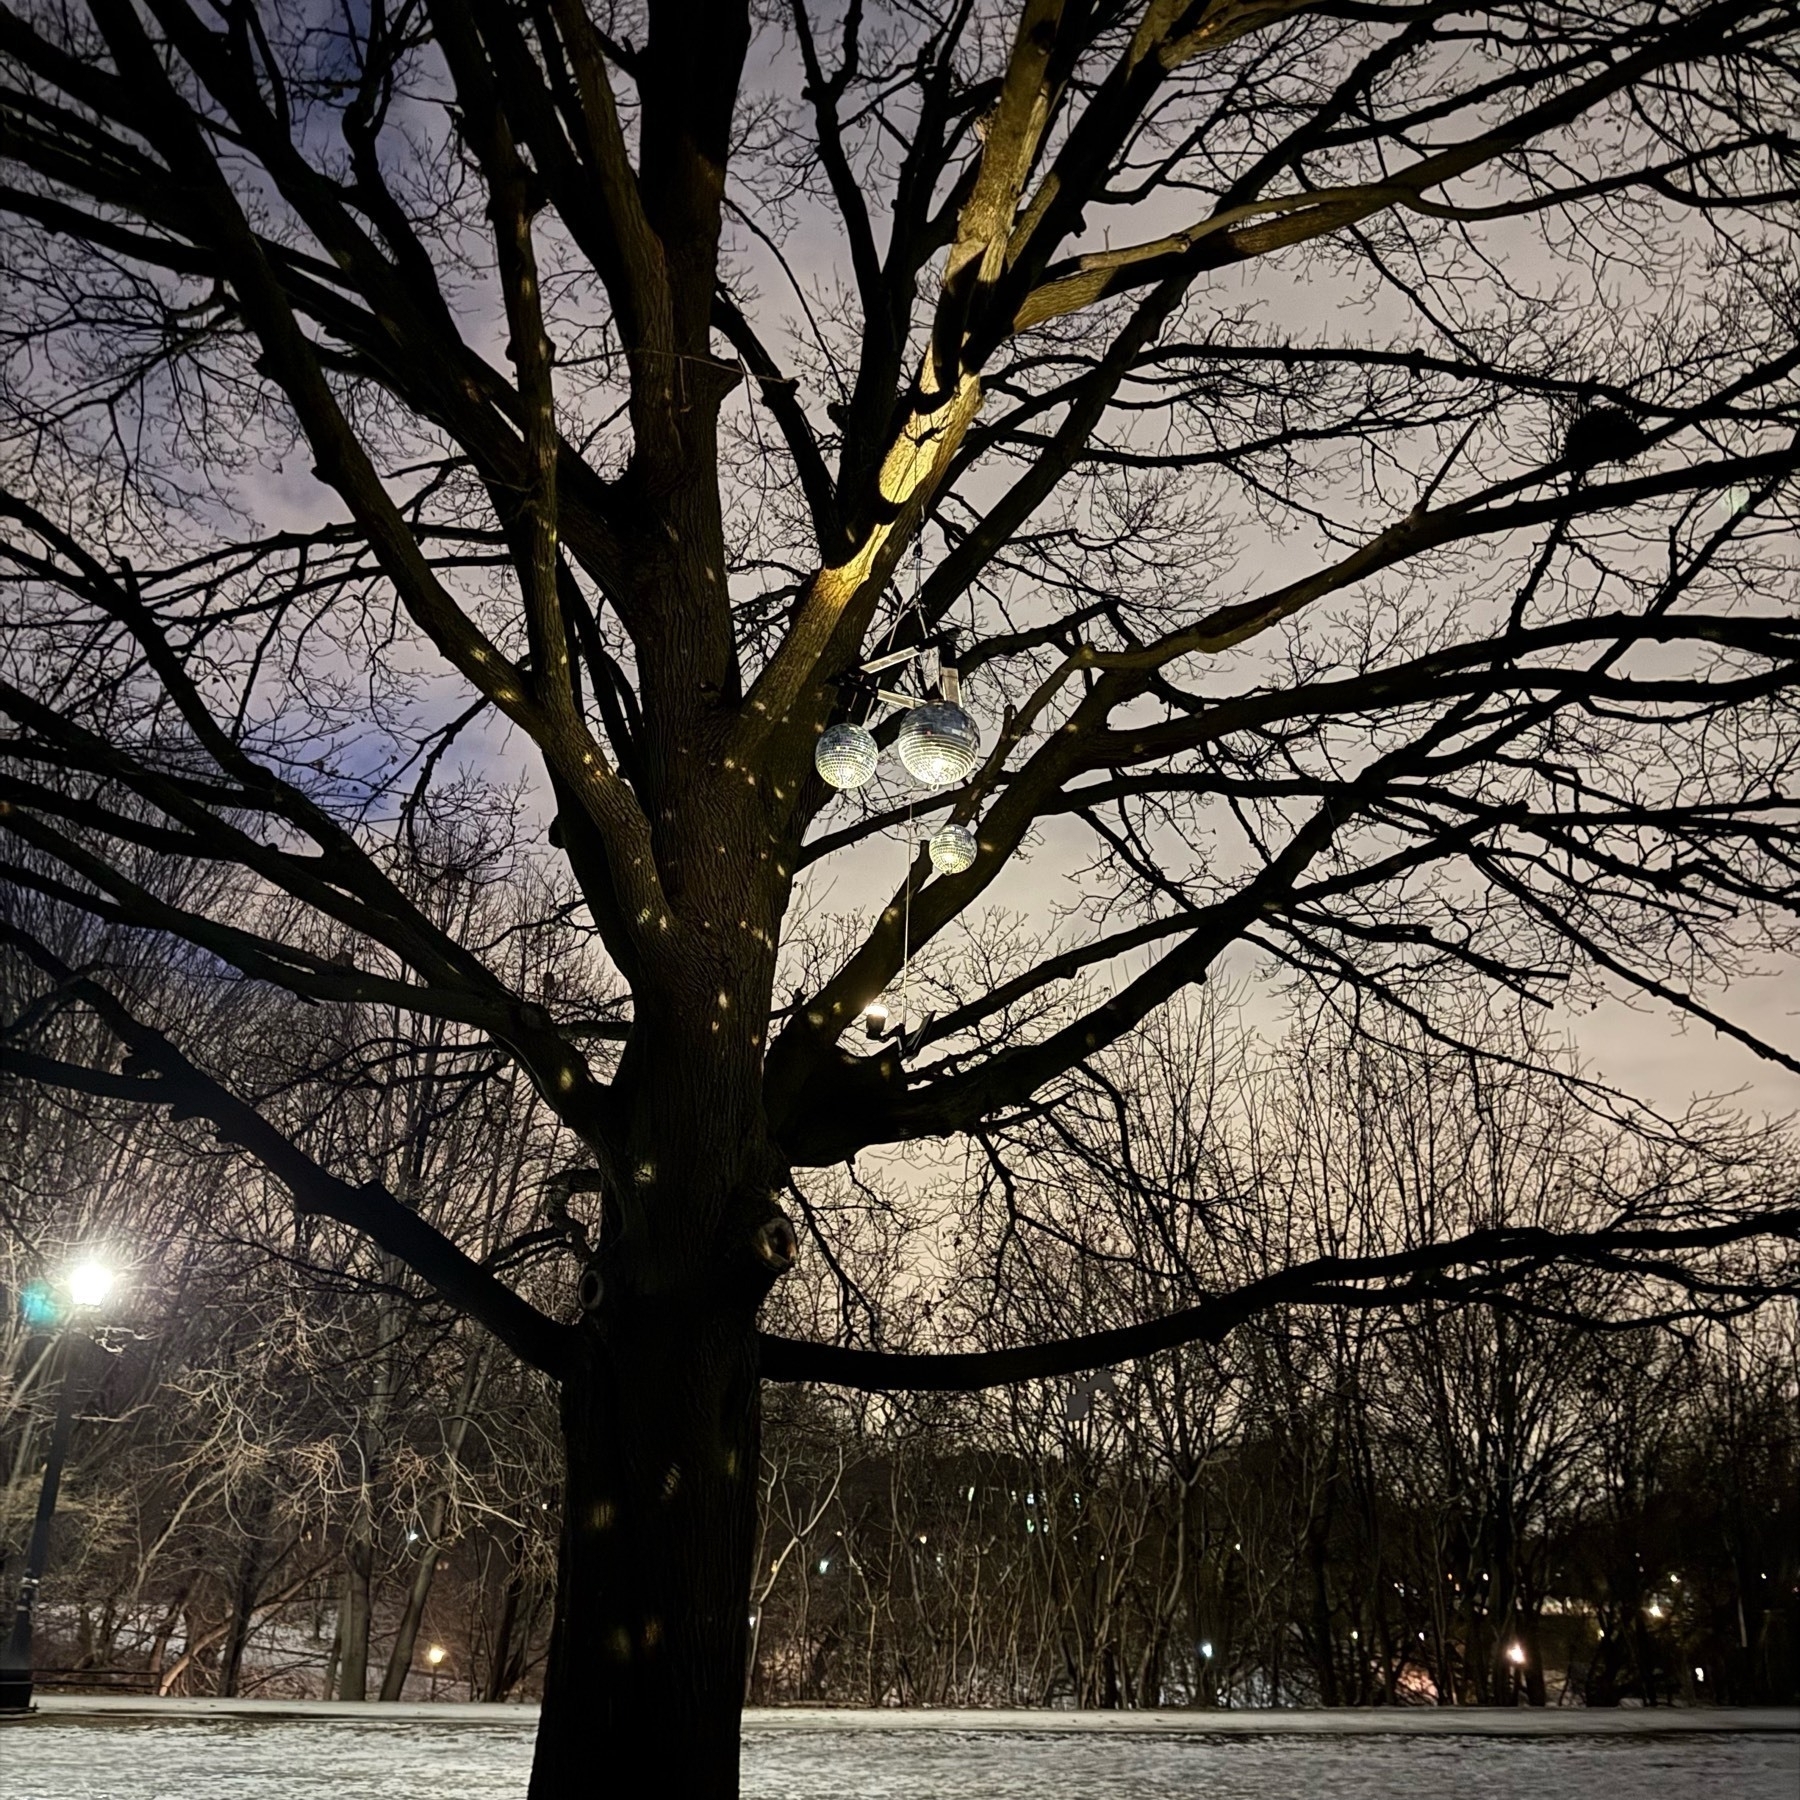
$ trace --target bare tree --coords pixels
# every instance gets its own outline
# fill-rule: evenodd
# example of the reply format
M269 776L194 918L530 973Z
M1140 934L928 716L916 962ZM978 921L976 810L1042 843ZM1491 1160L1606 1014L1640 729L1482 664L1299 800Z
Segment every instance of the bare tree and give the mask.
M838 18L717 3L443 0L337 15L186 0L27 2L0 14L0 201L7 215L5 810L13 883L325 1008L388 1007L439 1020L512 1060L581 1151L544 1226L580 1258L579 1318L563 1323L414 1208L395 1174L346 1165L119 978L6 924L36 983L5 1050L21 1075L199 1116L291 1190L300 1213L360 1232L561 1385L568 1462L560 1588L533 1792L574 1792L599 1755L690 1795L733 1793L755 1519L760 1379L958 1387L1073 1371L1224 1332L1276 1303L1491 1288L1557 1257L1679 1277L1682 1258L1796 1228L1792 1206L1616 1214L1570 1234L1505 1227L1308 1258L1154 1322L967 1356L758 1338L757 1311L796 1247L780 1203L794 1170L1013 1119L1241 948L1400 1007L1448 970L1533 1000L1615 984L1796 1066L1722 1008L1722 980L1790 942L1796 639L1786 547L1797 446L1792 10L1769 0L1599 7L1544 0L1468 15L1424 4L850 4ZM840 804L813 769L821 729L872 715L863 660L943 644L950 627L987 756L952 789ZM494 870L532 854L542 792L567 873L546 880L537 936L591 946L629 990L629 1011L548 990L537 959L433 901L430 876L400 853L424 810L480 812ZM996 981L972 953L944 1007L876 1043L850 1028L915 958L944 958L1004 869L1036 833L1092 845L1061 941ZM896 832L908 866L891 899L790 1005L783 930L834 866ZM977 836L974 863L941 876L914 844L917 815L946 813ZM61 1009L91 1013L125 1059L59 1057L36 1034ZM1695 1304L1731 1304L1730 1274L1694 1281ZM906 553L931 540L934 567L907 593Z

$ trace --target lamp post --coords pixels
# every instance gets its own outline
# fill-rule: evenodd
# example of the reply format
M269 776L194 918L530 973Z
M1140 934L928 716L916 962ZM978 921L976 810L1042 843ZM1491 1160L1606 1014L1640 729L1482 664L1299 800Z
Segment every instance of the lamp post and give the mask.
M434 1644L428 1650L427 1657L430 1673L429 1699L435 1701L437 1694L439 1673L447 1653L442 1646Z
M0 1653L0 1716L32 1711L33 1681L32 1637L35 1603L47 1561L50 1537L62 1471L72 1433L79 1388L73 1348L66 1350L56 1412L35 1516L9 1634ZM105 1265L89 1259L70 1270L65 1283L71 1314L98 1308L109 1295L115 1278Z

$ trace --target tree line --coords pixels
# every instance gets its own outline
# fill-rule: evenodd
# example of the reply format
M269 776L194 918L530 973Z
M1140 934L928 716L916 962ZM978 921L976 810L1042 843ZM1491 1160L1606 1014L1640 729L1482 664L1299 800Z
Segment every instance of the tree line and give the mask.
M1101 1372L978 1392L892 1396L810 1385L780 1389L766 1419L745 1690L752 1704L1188 1706L1791 1702L1800 1686L1800 1324L1780 1266L1734 1247L1729 1305L1651 1304L1639 1281L1555 1262L1486 1296L1278 1309L1221 1337ZM43 1616L51 1681L182 1694L532 1698L542 1685L560 1529L555 1394L355 1235L294 1220L256 1166L181 1123L8 1085L3 1546L16 1571L58 1383L79 1383L83 1406ZM1191 1007L1103 1062L1057 1115L955 1159L845 1169L796 1196L844 1248L788 1289L786 1326L904 1354L1098 1330L1377 1232L1577 1227L1603 1201L1701 1218L1792 1192L1792 1139L1710 1106L1676 1122L1623 1104L1549 1039L1488 1018L1484 1078L1441 1036L1403 1020L1377 1037L1301 1000L1256 1030L1228 999ZM369 1015L346 1068L381 1062L385 1080L309 1084L291 1128L361 1159L516 1274L552 1310L576 1304L541 1223L563 1203L555 1128L478 1049ZM163 1006L205 1007L251 1083L273 1096L321 1056L307 1012L155 969ZM61 1331L19 1300L79 1247L100 1249L126 1273L117 1308Z

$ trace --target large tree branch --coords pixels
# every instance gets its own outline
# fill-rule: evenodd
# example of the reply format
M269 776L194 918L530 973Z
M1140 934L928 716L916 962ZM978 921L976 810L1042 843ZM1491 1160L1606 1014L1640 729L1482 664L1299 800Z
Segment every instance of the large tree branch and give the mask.
M846 552L836 490L815 435L798 397L798 382L782 372L738 305L722 291L715 297L714 324L739 355L762 400L780 428L808 505L817 542L827 559L835 559Z
M1680 468L1610 484L1590 484L1532 499L1494 505L1491 491L1434 511L1416 512L1383 531L1338 562L1262 596L1222 607L1138 650L1102 653L1086 646L1052 674L1019 714L1026 719L1046 703L1048 694L1077 669L1104 672L1072 714L1005 783L1002 797L982 821L982 854L969 872L931 882L908 900L905 887L882 912L862 945L782 1034L789 1052L804 1035L832 1041L892 976L907 945L915 952L975 902L1040 815L1065 808L1066 784L1078 774L1197 744L1207 736L1206 718L1250 726L1260 705L1278 717L1288 696L1276 695L1223 703L1219 714L1131 731L1108 730L1108 716L1146 693L1156 672L1182 656L1217 653L1253 637L1304 608L1425 550L1481 535L1542 525L1733 480L1779 482L1800 466L1800 445L1758 456ZM985 787L999 783L1004 752L996 751L980 781L957 801L957 816L968 816ZM1387 699L1401 703L1411 683L1430 693L1429 672L1446 677L1449 669L1400 676ZM1348 699L1367 680L1372 695L1385 681L1380 674L1348 680L1339 697ZM1539 474L1504 484L1502 495L1543 478ZM1780 632L1763 643L1764 654L1783 650ZM1625 641L1652 627L1634 622ZM1012 719L1006 736L1017 736L1021 719ZM922 879L922 864L907 878L911 885Z
M0 809L0 827L56 859L92 889L57 887L57 896L103 919L184 937L252 975L313 999L382 1002L475 1025L512 1050L547 1102L578 1131L589 1135L609 1128L613 1111L606 1092L538 1008L523 1003L472 953L427 919L353 841L289 784L278 782L207 717L196 691L189 694L198 736L261 803L317 836L323 853L306 858L258 839L170 774L155 770L7 683L0 681L0 709L13 713L42 743L66 748L74 766L119 783L184 828L185 836L110 810L91 798L59 794L15 779ZM422 984L395 981L364 970L345 970L326 959L174 905L133 879L94 848L44 824L35 813L59 813L100 836L138 843L187 859L245 868L316 911L387 947L426 978ZM132 595L124 608L152 642L159 636ZM178 670L177 700L190 684ZM33 883L48 894L52 884L36 876Z
M1428 191L1489 164L1547 132L1572 122L1612 95L1632 87L1659 68L1688 59L1701 44L1712 48L1722 35L1767 10L1762 0L1736 0L1735 4L1708 7L1631 54L1607 59L1597 72L1529 108L1511 121L1422 157L1378 182L1317 189L1291 195L1244 197L1184 230L1152 240L1077 256L1064 265L1046 269L1044 282L1020 299L1009 321L1012 332L1024 332L1065 314L1090 308L1121 292L1164 279L1172 267L1193 274L1282 250L1352 225L1388 208L1414 204Z
M547 711L532 698L529 682L443 587L384 486L331 388L229 185L172 85L135 12L120 0L95 0L95 12L121 73L144 95L135 122L177 175L191 185L246 314L264 348L264 365L283 387L318 460L320 473L347 503L411 617L458 671L533 738L555 770L613 842L611 867L630 918L667 916L645 820L632 795L579 719Z
M1215 1343L1262 1314L1286 1306L1393 1308L1427 1300L1494 1298L1524 1276L1553 1264L1597 1267L1619 1274L1682 1284L1687 1275L1677 1258L1764 1238L1800 1243L1800 1206L1789 1205L1718 1224L1683 1227L1621 1223L1588 1231L1558 1231L1537 1227L1499 1227L1383 1255L1316 1257L1160 1318L1038 1345L981 1352L888 1352L826 1345L765 1333L762 1339L763 1378L781 1382L820 1382L875 1392L966 1391L1077 1374L1195 1343ZM1462 1279L1445 1279L1458 1268L1474 1271Z

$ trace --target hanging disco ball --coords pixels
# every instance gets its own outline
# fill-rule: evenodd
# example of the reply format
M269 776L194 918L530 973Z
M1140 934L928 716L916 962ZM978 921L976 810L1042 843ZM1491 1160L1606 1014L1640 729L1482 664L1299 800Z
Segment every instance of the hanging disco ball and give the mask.
M878 762L878 747L872 734L860 724L845 722L830 726L819 737L815 750L815 767L819 775L832 787L840 791L861 788L872 778Z
M915 781L927 787L946 787L965 779L974 769L979 758L980 734L972 718L958 705L942 701L931 701L909 710L900 727L896 747L902 764Z
M929 840L928 847L931 865L940 875L955 875L967 870L975 861L979 849L974 829L964 824L950 823L942 827Z

